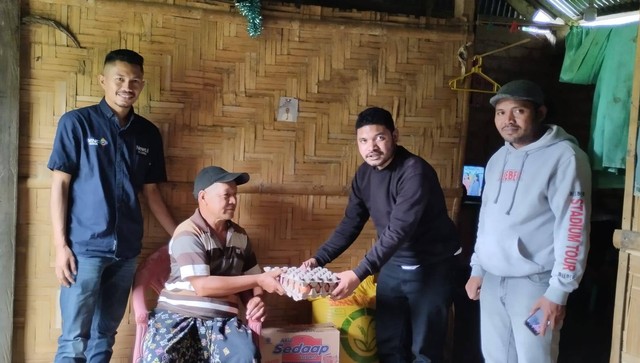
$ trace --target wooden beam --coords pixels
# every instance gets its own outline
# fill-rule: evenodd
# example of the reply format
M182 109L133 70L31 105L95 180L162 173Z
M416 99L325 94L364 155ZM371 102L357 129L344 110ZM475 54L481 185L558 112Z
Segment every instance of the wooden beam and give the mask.
M239 192L240 195L245 194L266 194L289 195L311 195L326 196L345 197L349 196L349 187L335 186L329 186L318 184L289 184L285 186L281 184L269 183L265 183L255 184L249 183L242 186ZM461 198L463 194L463 186L452 188L443 188L444 198ZM189 182L167 182L162 184L173 190L190 190L193 184ZM36 186L42 188L48 187L48 185Z
M627 250L631 249L640 251L640 232L634 231L624 230L618 229L614 231L613 238L613 243L616 248L623 250Z
M468 21L472 20L474 18L475 10L475 2L472 0L455 0L454 7L454 18L459 19L463 18Z
M638 208L638 198L634 198L634 181L636 170L636 158L639 106L640 96L640 72L638 68L640 65L640 47L636 47L634 70L631 94L631 103L630 107L626 161L625 185L623 202L622 229L629 230L638 230L640 224L638 220L640 217L637 212ZM640 25L639 27L636 42L640 40Z
M533 7L530 3L525 0L509 0L507 1L517 12L528 20L532 19L537 9Z
M2 271L0 278L0 322L3 332L0 336L0 362L13 362L12 355L13 313L14 289L16 232L17 214L18 143L19 109L20 78L19 73L20 1L0 1L0 43L3 47L0 51L0 72L4 72L2 78L4 83L0 90L0 124L2 128L0 135L0 197L0 251L0 264Z
M626 297L627 291L630 256L627 252L619 251L618 268L616 281L616 286L613 323L612 326L612 339L610 357L610 363L621 363L621 358L620 358L623 346L623 333L625 312L627 308Z
M436 39L440 41L466 41L466 33L463 25L455 22L449 22L433 24L411 24L407 23L399 24L388 23L384 24L374 21L367 22L343 19L332 20L330 23L323 19L301 17L295 20L288 16L283 16L277 12L265 7L262 10L264 27L270 27L316 31L326 31L338 29L343 32L378 35L403 36L408 35L412 37L423 39ZM217 10L195 8L184 5L149 3L143 1L111 0L107 2L96 2L96 11L107 8L111 9L114 5L122 7L134 12L149 12L156 11L171 15L187 12L190 18L197 19L209 19L217 21L236 19L242 15L232 12L224 12Z

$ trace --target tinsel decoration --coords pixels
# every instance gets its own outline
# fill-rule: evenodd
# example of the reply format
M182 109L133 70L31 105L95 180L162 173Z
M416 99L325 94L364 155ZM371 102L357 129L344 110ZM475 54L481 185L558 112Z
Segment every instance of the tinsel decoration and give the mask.
M235 0L235 5L241 15L247 19L247 32L251 38L256 38L261 34L262 30L261 4L260 0Z

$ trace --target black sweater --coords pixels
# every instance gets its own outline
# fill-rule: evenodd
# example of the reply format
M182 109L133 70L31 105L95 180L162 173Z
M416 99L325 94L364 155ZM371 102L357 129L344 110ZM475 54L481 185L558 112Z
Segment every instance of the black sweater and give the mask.
M399 265L425 265L451 256L460 248L455 225L448 216L443 192L435 171L425 160L411 153L402 146L397 146L394 157L390 164L381 170L364 163L359 167L353 180L348 203L344 217L330 238L320 247L315 257L319 265L323 266L339 256L353 243L370 217L375 225L378 237L374 245L354 271L361 281L369 275L376 273L387 262Z

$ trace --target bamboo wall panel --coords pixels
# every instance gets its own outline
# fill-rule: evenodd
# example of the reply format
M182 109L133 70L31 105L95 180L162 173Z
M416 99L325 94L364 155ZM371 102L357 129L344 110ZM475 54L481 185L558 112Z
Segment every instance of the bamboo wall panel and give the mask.
M146 84L135 109L162 129L169 180L161 190L176 219L184 220L197 208L191 192L194 175L204 166L213 164L251 173L251 182L241 187L236 220L248 230L262 265L296 265L308 258L329 235L343 215L352 176L361 161L355 142L354 122L358 113L369 105L390 109L399 127L401 144L428 159L438 172L453 217L459 200L464 107L446 83L458 74L456 51L466 40L464 33L425 19L409 19L374 13L359 13L314 7L265 6L263 32L256 40L247 36L245 19L223 4L182 1L23 0L21 16L34 15L55 20L66 27L79 41L79 48L60 30L41 24L23 25L22 37L19 167L19 217L16 264L16 296L14 326L14 362L51 362L59 333L58 287L53 271L49 209L50 172L46 167L57 123L63 112L99 102L103 93L96 79L107 51L119 48L131 48L144 55ZM279 297L269 297L270 311L269 325L310 322L310 304ZM356 266L375 238L373 226L369 223L357 242L329 267L338 271ZM135 327L133 316L128 310L117 337L113 362L129 362ZM145 234L142 258L170 238L145 208ZM281 96L299 98L299 117L296 123L276 121L276 110Z

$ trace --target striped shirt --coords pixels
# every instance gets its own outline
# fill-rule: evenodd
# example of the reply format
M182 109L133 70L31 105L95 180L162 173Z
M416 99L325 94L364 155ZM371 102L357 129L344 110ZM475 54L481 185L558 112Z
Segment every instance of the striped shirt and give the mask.
M229 220L226 244L217 240L198 210L192 216L177 227L171 240L169 246L171 269L170 275L159 297L157 308L179 313L183 315L207 319L219 317L233 317L238 315L239 298L236 294L223 297L212 297L198 296L188 278L194 276L234 276L254 274L259 274L261 271L245 230Z

